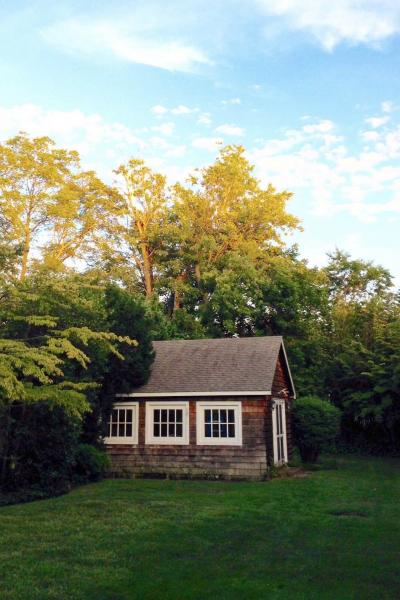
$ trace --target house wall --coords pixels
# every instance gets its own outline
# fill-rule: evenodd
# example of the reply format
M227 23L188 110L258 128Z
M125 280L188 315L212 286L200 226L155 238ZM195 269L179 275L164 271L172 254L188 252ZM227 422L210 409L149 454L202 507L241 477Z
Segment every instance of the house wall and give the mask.
M108 445L107 450L112 462L111 474L118 476L143 476L202 477L236 479L264 479L267 468L267 428L271 430L270 401L264 396L241 396L225 397L200 397L195 400L184 398L189 401L189 445L161 445L145 444L145 399L139 399L139 439L137 445ZM205 400L209 403L229 400L242 402L242 446L202 446L196 444L196 401ZM157 401L170 400L172 398L157 398Z

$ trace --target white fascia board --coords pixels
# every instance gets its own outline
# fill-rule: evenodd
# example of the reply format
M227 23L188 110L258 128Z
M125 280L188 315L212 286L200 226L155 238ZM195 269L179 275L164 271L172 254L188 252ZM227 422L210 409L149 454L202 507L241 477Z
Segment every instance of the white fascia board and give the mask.
M282 338L282 347L285 359L288 372L292 388L293 392L293 398L296 399L296 391L294 385L293 379L291 373L289 364L285 348L284 343Z
M219 391L197 392L180 392L158 393L144 393L116 394L116 397L147 398L168 397L199 397L222 396L256 396L271 395L271 391L259 390L261 391L256 391Z

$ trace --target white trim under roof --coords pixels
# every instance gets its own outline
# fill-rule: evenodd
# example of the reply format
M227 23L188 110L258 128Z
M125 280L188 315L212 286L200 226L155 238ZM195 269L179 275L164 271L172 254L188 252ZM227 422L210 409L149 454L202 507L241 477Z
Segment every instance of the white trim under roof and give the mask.
M213 396L256 396L271 395L271 391L259 390L261 391L256 391L218 391L196 392L178 392L150 393L140 392L125 394L116 394L117 397L141 398L154 397L199 397L206 396L204 397Z
M291 383L293 394L293 399L296 399L296 392L290 369L289 363L288 361L286 352L283 340L283 338L282 337L281 345L284 355L288 372L290 381Z

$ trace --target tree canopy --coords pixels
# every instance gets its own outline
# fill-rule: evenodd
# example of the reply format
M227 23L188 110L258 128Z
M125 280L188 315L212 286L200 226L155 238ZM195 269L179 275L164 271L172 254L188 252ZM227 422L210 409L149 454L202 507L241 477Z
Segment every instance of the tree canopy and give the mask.
M284 335L299 395L320 395L343 411L343 433L375 440L384 448L399 449L400 429L399 386L400 302L387 269L337 249L329 255L326 267L313 267L300 257L297 247L288 243L288 235L301 228L298 218L289 212L291 193L259 182L242 146L223 147L213 164L194 171L186 181L170 185L164 175L154 171L138 157L116 168L114 185L106 184L92 171L83 170L77 152L57 148L52 140L21 133L0 145L0 407L46 403L83 419L82 438L95 444L101 437L102 421L116 392L126 390L147 378L152 359L151 339L268 335Z

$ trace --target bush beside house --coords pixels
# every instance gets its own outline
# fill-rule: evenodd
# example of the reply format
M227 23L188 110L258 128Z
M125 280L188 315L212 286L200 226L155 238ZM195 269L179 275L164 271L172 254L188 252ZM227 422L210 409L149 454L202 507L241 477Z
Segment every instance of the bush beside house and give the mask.
M340 410L328 402L312 395L298 399L294 404L293 409L293 429L296 445L298 446L302 460L306 462L315 462L321 452L329 443L333 442L340 432Z

